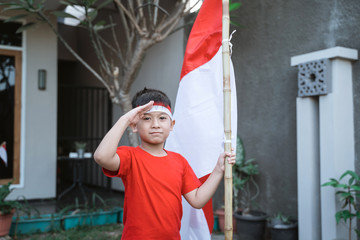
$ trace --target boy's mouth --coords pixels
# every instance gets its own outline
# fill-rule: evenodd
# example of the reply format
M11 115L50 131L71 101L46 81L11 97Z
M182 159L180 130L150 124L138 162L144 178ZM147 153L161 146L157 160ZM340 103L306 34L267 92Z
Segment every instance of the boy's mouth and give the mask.
M150 134L162 134L162 132L150 132Z

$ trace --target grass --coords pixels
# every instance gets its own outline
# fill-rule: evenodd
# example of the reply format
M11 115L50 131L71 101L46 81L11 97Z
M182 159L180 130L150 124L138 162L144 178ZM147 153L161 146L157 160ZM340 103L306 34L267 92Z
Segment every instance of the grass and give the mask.
M80 240L78 239L87 240L111 240L120 239L122 234L123 224L108 224L110 225L94 226L83 226L75 228L65 231L64 230L57 232L37 234L27 235L19 235L13 238L19 240L39 240L37 239L44 240Z

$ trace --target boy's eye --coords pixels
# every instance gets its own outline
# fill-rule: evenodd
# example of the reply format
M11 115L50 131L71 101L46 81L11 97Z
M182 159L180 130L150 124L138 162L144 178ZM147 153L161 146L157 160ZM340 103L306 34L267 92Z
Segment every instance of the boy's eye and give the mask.
M166 120L168 118L165 116L161 116L160 119L162 120Z
M146 120L150 120L150 117L144 117L141 119Z

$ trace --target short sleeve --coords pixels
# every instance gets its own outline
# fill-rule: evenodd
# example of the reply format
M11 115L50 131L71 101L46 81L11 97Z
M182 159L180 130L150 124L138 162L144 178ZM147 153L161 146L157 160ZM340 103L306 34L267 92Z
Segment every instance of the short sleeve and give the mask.
M116 152L118 155L120 159L120 166L118 171L111 171L107 169L103 168L102 169L104 174L108 177L119 177L127 175L131 166L131 148L127 146L120 146L122 147L118 147Z
M182 190L182 195L183 195L199 187L200 187L201 183L200 181L195 174L193 170L186 160L184 159L185 164L184 169L183 181Z

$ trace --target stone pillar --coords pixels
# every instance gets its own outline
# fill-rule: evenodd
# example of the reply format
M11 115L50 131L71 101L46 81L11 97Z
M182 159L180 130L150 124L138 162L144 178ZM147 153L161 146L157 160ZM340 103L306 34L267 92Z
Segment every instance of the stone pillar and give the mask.
M355 163L353 102L352 79L352 61L358 59L357 50L340 47L336 47L328 49L291 57L291 66L299 66L298 83L299 89L297 101L297 128L298 194L299 236L299 240L310 240L347 239L347 227L342 224L336 225L335 214L340 208L337 203L334 189L330 187L319 187L322 183L326 182L331 178L339 178L345 170L354 170Z

